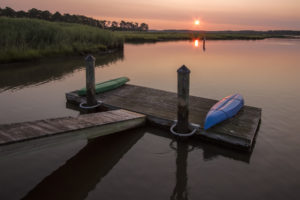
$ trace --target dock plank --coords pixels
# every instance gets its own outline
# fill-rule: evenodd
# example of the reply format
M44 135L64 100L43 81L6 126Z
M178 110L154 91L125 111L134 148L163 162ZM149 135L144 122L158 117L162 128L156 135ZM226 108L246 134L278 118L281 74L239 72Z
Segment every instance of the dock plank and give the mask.
M108 92L96 95L97 99L103 101L104 106L111 108L124 109L146 115L148 120L152 123L169 127L172 125L177 117L177 94L171 92L133 85L127 84L119 88ZM202 129L197 132L197 136L232 145L248 150L252 147L259 125L261 117L261 109L259 108L248 106L244 106L238 114L232 118L225 121L206 131ZM189 118L191 123L198 124L202 127L204 126L204 122L206 115L209 110L218 100L214 100L195 96L190 96L189 111ZM85 97L78 96L76 91L66 94L67 101L71 103L78 104L86 101Z
M111 133L118 131L124 130L138 126L145 122L145 116L141 114L136 113L124 110L113 110L111 111L94 113L81 115L77 117L67 117L51 119L28 122L9 124L0 125L0 145L32 139L63 133L74 131L82 130L87 128L104 127L104 125L111 125L104 128L102 128L106 131L100 130L96 130L95 129L96 133L88 133L88 135L92 135L92 137L97 137L98 133L105 132L104 134Z

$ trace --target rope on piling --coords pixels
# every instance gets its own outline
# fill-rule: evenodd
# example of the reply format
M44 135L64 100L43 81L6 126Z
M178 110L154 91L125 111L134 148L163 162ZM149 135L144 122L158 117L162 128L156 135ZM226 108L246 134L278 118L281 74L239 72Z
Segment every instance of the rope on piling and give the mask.
M83 109L92 109L97 107L101 105L102 103L102 101L97 101L97 104L92 106L84 106L86 105L83 105L87 103L85 102L80 103L79 107Z
M177 124L177 120L175 120L173 125L170 127L170 131L173 135L181 137L188 137L193 135L197 132L196 131L200 129L200 125L191 123L190 126L194 129L189 133L179 133L175 131L174 132L174 128L175 128Z

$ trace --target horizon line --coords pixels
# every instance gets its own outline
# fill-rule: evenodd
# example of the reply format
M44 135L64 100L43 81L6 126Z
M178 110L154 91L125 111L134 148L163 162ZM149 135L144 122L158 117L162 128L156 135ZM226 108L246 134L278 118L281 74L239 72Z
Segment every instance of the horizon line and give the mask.
M232 30L198 30L182 29L149 29L148 32L151 31L184 31L201 32L237 32L246 31L259 32L263 32L280 31L289 31L300 32L300 28L299 30L287 29L278 29L262 30L254 30L254 29L252 30L248 29Z

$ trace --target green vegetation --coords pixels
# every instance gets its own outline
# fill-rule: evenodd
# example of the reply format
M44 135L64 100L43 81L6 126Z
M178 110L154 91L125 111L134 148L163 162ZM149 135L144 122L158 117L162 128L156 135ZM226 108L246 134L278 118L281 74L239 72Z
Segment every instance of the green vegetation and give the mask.
M204 31L190 31L186 30L180 31L172 30L174 31L163 31L141 32L126 32L122 31L116 32L119 36L124 38L125 42L134 43L152 42L176 40L186 40L201 39L205 37L206 39L211 40L256 40L270 38L286 38L291 37L296 35L300 35L300 31Z
M133 43L146 42L169 41L182 40L190 40L201 36L201 34L186 33L168 32L129 32L119 31L117 32L116 32L119 36L124 38L125 42Z
M43 20L33 19L0 17L0 62L7 62L37 58L50 55L65 54L72 54L77 53L82 54L106 51L112 49L123 49L123 39L117 35L110 31L84 25L56 22L48 22Z

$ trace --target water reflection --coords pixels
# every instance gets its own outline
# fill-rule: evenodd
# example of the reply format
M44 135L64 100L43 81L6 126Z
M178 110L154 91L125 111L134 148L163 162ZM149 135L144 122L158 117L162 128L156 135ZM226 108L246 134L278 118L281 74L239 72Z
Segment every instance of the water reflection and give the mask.
M194 46L197 47L199 46L199 40L197 39L195 40L194 41Z
M177 155L176 160L176 184L172 194L170 198L172 200L186 200L188 199L187 182L188 182L187 167L188 166L187 161L188 157L189 145L187 142L188 141L181 140L177 140L176 155Z
M250 158L250 154L241 154L230 150L206 143L202 143L198 140L193 139L181 140L175 140L168 132L152 127L145 127L107 136L101 137L88 141L87 145L80 150L77 154L68 160L63 165L46 177L30 191L25 195L24 199L79 199L77 200L85 199L91 191L100 189L96 188L105 176L109 174L112 169L116 166L122 157L143 137L145 132L167 138L170 142L169 149L176 151L176 178L175 185L169 196L171 200L186 200L189 198L188 189L188 155L194 151L203 150L203 160L208 161L212 160L219 156L229 157L244 162L249 162ZM139 152L144 155L145 151ZM151 178L145 182L151 181Z
M62 166L55 171L43 180L30 191L23 199L28 199L32 200L35 199L64 200L68 199L77 200L85 199L90 191L94 190L96 186L101 180L119 161L143 135L144 131L141 129L135 129L137 130L125 131L120 133L97 138L89 141L88 144Z
M199 39L195 39L194 42L194 47L198 48L199 46L200 40ZM204 37L202 41L203 44L202 45L203 51L207 50L206 49L206 40Z
M189 138L185 139L177 138L174 139L172 135L165 131L153 128L149 128L151 133L163 137L171 139L170 148L176 151L176 181L175 186L172 193L170 197L171 200L185 200L189 199L188 188L188 154L194 150L203 149L203 161L210 161L220 156L229 158L247 163L251 163L250 162L251 153L244 153L231 150L227 148L223 148L213 144L205 143L193 138Z
M61 79L66 76L84 67L84 57L78 57L57 58L47 59L43 59L38 61L21 63L7 64L2 64L0 70L0 92L11 89L20 89L27 86L41 84L49 82L49 81ZM115 53L111 54L100 55L96 56L96 66L103 66L114 63L124 57L123 50Z
M249 153L234 150L227 147L223 147L219 145L212 144L208 142L207 141L203 142L201 140L193 138L191 138L186 141L183 141L189 144L188 145L189 153L191 150L200 149L203 151L203 160L206 161L210 161L215 159L219 157L224 157L250 164L250 160L252 153L253 152L247 152ZM168 132L156 128L152 128L148 127L149 131L153 134L161 137L168 138L171 140L174 140L173 136ZM171 142L170 148L175 149L172 144L175 142Z

